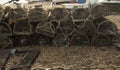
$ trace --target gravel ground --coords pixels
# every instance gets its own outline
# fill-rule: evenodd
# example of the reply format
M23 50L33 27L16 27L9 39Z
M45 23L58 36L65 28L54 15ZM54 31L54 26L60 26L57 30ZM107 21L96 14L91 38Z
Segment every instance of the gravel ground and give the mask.
M87 67L105 67L116 66L120 66L120 51L116 50L116 48L114 47L90 47L84 46L82 47L67 47L69 48L61 47L53 47L47 48L49 47L39 48L41 49L41 53L39 57L37 59L34 65L32 66L36 68L42 67L40 68L58 68L56 67L61 68L75 68L84 67L82 68Z
M37 46L35 47L30 47L29 51L30 50L40 50L41 52L40 54L32 66L32 69L38 69L55 68L59 68L70 69L74 69L76 70L76 68L87 68L85 67L90 68L88 67L93 68L107 68L107 69L104 70L113 70L112 66L113 67L117 67L119 68L118 70L120 69L119 66L120 68L120 50L119 50L115 47L114 46L106 47L95 47L85 46L63 47L54 47L46 46L48 47L44 46ZM22 53L21 55L17 56L19 55L10 58L9 62L7 63L7 67L10 68L10 67L15 65L20 62L17 61L20 61L24 56ZM25 47L21 47L23 48L16 48L19 49L29 49ZM107 67L111 67L109 68Z

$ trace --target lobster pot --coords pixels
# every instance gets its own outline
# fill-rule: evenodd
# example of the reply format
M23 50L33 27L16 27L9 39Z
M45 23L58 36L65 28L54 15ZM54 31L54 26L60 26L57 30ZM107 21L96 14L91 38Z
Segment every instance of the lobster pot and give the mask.
M90 45L90 40L86 34L82 33L74 33L71 38L70 40L70 44L73 46L81 46L79 45L83 46L86 45Z
M6 9L7 12L5 13L8 13L8 16L7 16L9 20L9 23L11 23L21 19L26 19L27 18L27 14L25 10L23 8L19 7L18 7L14 9L12 7L10 10L10 7L7 11Z
M8 23L0 22L0 35L4 35L2 36L8 35L12 35L12 30L9 24Z
M79 9L73 9L72 12L72 16L73 20L85 20L89 18L89 14L90 15L88 10L87 9L83 9L77 8Z
M97 19L101 17L107 16L109 14L109 10L106 6L102 5L99 5L95 6L91 8L91 12L90 12L92 16L93 19Z
M112 22L108 20L101 22L98 27L97 30L98 33L103 34L112 35L116 35L118 30L117 26Z
M119 13L120 11L120 3L116 2L107 2L105 3L104 1L103 5L107 7L111 13Z
M20 22L16 22L14 25L13 32L16 34L30 34L32 31L32 26L28 23L26 22L28 21L18 21Z
M96 26L94 25L92 21L78 21L74 23L77 28L77 32L79 33L83 33L87 35L88 36L92 37L96 34L97 30L96 32Z
M33 8L35 9L31 9L29 12L29 18L28 16L29 22L35 22L44 21L48 19L48 15L47 11L43 10L45 9L39 8Z
M112 38L113 43L120 43L120 35L117 35Z
M95 23L96 28L104 21L109 20L104 17L100 17L98 18L93 20L94 25Z
M91 45L94 46L109 46L113 43L112 42L109 36L107 35L106 35L102 34L104 35L100 34L99 35L95 35L91 40Z
M55 29L54 31L53 26L51 23L52 22L40 22L36 27L35 31L36 29L36 33L41 34L46 36L53 37L55 33Z
M71 19L67 20L65 20L60 22L59 29L58 27L57 33L63 34L64 36L68 36L72 34L75 30L75 25L74 27L73 23Z
M9 18L11 7L7 6L6 6L3 11L4 13L3 14L3 18L1 19L7 19L5 20L10 21L8 20Z
M64 8L56 8L52 10L51 13L50 17L52 20L56 20L61 21L59 20L64 20L68 19L68 11Z

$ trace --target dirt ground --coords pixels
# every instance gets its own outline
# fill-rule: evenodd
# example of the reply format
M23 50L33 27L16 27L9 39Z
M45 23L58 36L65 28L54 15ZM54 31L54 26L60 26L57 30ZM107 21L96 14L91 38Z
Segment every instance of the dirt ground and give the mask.
M117 70L120 70L120 50L115 47L116 46L104 47L95 47L85 46L63 47L58 47L42 46L38 46L34 47L29 47L30 49L28 50L40 50L41 52L40 54L32 66L32 70L41 69L51 69L60 68L76 70L86 70L83 68L87 68L87 70L89 70L89 68L93 68L90 70L103 70L101 69L108 70L114 70L114 67L117 67ZM12 66L16 65L24 56L22 53L20 56L12 56L8 62L7 65L8 69ZM20 48L15 48L18 49L29 49L25 47L18 47Z
M37 59L34 65L33 64L33 68L40 68L38 67L47 68L70 68L74 69L75 68L90 67L94 68L99 67L97 68L105 67L120 66L120 51L119 51L114 47L92 47L85 46L81 47L67 47L69 48L63 47L49 47L51 48L46 47L42 48L42 47L40 48L41 52L40 56Z

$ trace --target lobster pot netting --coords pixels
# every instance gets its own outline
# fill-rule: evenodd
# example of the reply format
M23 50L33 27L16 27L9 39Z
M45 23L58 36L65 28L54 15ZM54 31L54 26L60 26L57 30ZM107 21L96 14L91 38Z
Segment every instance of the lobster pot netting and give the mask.
M0 34L3 35L11 35L12 33L12 31L10 25L7 23L5 23L1 22L0 25Z
M77 32L80 33L81 33L81 32L86 34L86 35L91 37L95 35L96 33L96 27L93 23L92 21L78 21L80 22L75 22L75 24L77 28Z
M107 6L102 5L99 5L92 7L90 13L93 19L98 19L96 18L107 16L109 13L109 8L105 7Z
M103 17L99 17L99 18L93 20L93 22L97 28L103 21L109 20Z
M69 42L69 38L65 38L62 34L60 34L56 35L53 39L53 44L58 47L64 47L62 46L67 47L70 45Z
M80 46L85 45L90 45L90 41L87 35L83 33L74 33L71 38L70 41L70 45L73 46L79 46L82 45Z
M97 35L93 37L91 41L91 45L94 46L110 46L112 43L110 37L107 35Z
M68 36L72 34L75 30L75 26L73 24L73 20L72 22L71 18L68 20L60 21L60 24L58 29L58 33L62 33L64 36Z
M109 9L110 13L119 13L120 11L120 3L103 3L103 5Z
M55 29L54 31L53 26L51 23L52 22L47 22L43 21L45 22L40 22L36 27L36 33L37 33L51 37L53 37L55 33Z
M72 14L73 21L74 20L85 20L89 18L89 14L90 15L88 10L86 9L73 9Z
M116 34L118 30L117 26L112 22L108 20L101 22L97 29L97 32L100 33L110 35L116 35Z
M16 22L14 25L13 33L14 32L16 34L27 34L31 33L32 28L30 24L28 23L26 22L28 21L18 21L20 22Z
M12 39L6 36L0 36L0 49L10 48L14 46L13 45Z
M47 11L43 10L45 9L39 8L33 8L35 9L31 9L29 12L29 18L28 16L29 22L35 22L44 21L48 19L48 15Z
M68 11L66 9L62 8L56 8L52 10L51 13L50 18L53 20L58 20L58 21L62 20L66 20L68 17Z
M12 9L14 8L10 8L6 10L7 11L8 17L10 23L14 22L20 19L26 19L27 18L27 14L25 10L23 8L19 7L16 8Z
M9 20L9 15L8 17L9 13L10 9L11 11L11 7L7 6L6 6L3 11L4 13L3 12L3 16L2 20L6 20L9 21L8 18Z

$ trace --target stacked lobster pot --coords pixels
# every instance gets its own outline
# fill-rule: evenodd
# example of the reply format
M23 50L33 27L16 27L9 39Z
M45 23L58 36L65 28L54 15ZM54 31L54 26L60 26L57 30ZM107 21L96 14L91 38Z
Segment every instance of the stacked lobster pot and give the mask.
M65 8L55 7L51 9L45 10L41 7L36 7L28 10L28 9L21 8L20 6L16 6L15 8L7 7L3 10L4 9L0 8L0 20L1 18L0 27L0 47L9 47L13 45L15 46L22 45L52 45L50 44L57 46L67 46L65 47L72 46L90 45L95 46L107 46L112 45L114 41L120 41L118 37L119 37L118 33L118 29L116 25L108 19L107 19L104 17L110 14L109 9L103 5L98 5L88 8L81 8L75 7L71 10L69 10Z
M96 31L97 31L96 35L91 39L91 45L100 46L109 46L113 44L113 39L118 33L118 29L116 25L114 24L116 23L114 23L108 19L105 18L105 16L107 16L111 14L109 7L107 7L103 5L98 5L100 6L96 6L91 9L91 14L93 18L93 22L96 27Z
M100 46L109 46L113 44L112 42L114 41L111 39L115 38L113 37L117 35L118 31L118 29L116 25L112 22L105 18L105 16L109 15L110 14L109 9L110 8L108 8L103 5L97 5L99 6L95 6L88 9L87 7L87 9L75 8L71 11L71 15L73 23L76 29L74 33L71 36L70 41L70 45L76 45L74 46L85 45Z
M47 11L42 8L38 7L36 7L34 8L30 10L29 9L29 13L28 17L29 15L28 20L30 21L28 21L33 27L33 34L34 32L33 37L33 43L36 45L46 45L46 44L50 45L52 41L51 42L52 39L50 38L53 38L55 33L54 32L53 28L52 30L53 26L51 23L50 21L49 23L49 18L48 14L49 14Z
M28 18L27 13L27 11L19 6L17 6L13 8L9 7L6 7L5 11L7 12L5 14L7 15L6 19L10 26L11 26L13 35L12 34L14 45L20 44L18 45L27 45L29 40L30 39L28 39L30 34L32 33L31 28L32 30L32 26L28 23L28 19L26 18Z
M87 9L76 8L72 10L71 14L73 22L74 26L75 24L76 29L74 33L71 38L71 42L70 40L71 45L77 45L75 46L84 45L90 45L90 39L96 32L95 26L94 25L92 21L91 19L90 21L90 14L88 9Z
M12 28L11 28L9 23L4 21L4 16L5 18L4 14L5 16L5 12L3 8L1 6L0 9L0 48L5 48L5 47L12 46L13 42L11 37L12 35ZM3 46L4 46L4 47L3 47Z
M53 44L56 46L64 46L68 47L70 45L69 40L70 42L70 37L74 32L75 31L75 27L74 27L72 19L70 13L67 9L63 8L55 8L51 11L51 15L50 18L51 22L54 26L55 32L55 37L53 39Z

